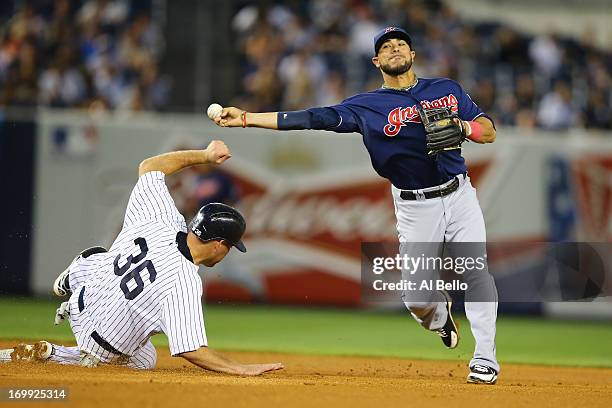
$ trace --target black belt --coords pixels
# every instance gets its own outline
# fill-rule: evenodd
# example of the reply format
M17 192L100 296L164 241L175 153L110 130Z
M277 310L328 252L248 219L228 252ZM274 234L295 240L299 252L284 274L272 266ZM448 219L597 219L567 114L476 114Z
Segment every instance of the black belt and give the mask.
M410 200L427 199L443 197L448 195L452 193L458 189L459 185L459 180L456 176L451 183L444 187L438 189L425 192L421 194L415 193L411 191L401 191L400 196L403 200Z
M97 332L98 331L93 331L91 334L92 339L101 347L105 350L111 353L118 355L123 355L123 353L122 353L116 349L109 343L100 336Z
M97 344L105 350L111 353L118 355L124 355L116 349L109 343L100 336L97 331L93 331L90 336ZM78 300L78 304L79 312L82 312L84 309L84 295L85 287L83 286L79 294Z

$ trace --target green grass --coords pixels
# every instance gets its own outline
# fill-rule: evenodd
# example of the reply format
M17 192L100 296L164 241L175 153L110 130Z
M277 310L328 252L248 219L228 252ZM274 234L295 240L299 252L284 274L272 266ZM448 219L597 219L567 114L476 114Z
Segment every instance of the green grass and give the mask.
M227 350L266 351L311 354L377 356L467 361L471 355L474 345L467 321L460 317L462 338L460 346L454 350L445 349L435 334L425 331L406 313L390 313L334 309L209 305L205 311L206 327L210 347ZM499 360L506 363L542 364L580 366L612 367L612 325L603 322L565 321L501 316L498 322L497 347ZM0 298L0 339L51 339L68 342L73 339L68 324L53 326L53 318L58 301ZM168 344L165 336L155 336L154 343L158 345Z

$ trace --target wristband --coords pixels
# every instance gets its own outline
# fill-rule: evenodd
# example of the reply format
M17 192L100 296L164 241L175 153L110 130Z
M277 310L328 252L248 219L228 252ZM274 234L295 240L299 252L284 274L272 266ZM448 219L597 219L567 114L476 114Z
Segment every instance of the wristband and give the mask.
M247 127L246 114L248 112L244 111L241 114L242 123L242 127L245 128Z
M474 121L466 121L465 123L467 124L468 130L467 137L471 140L475 142L480 142L482 141L483 129L482 125L478 122Z

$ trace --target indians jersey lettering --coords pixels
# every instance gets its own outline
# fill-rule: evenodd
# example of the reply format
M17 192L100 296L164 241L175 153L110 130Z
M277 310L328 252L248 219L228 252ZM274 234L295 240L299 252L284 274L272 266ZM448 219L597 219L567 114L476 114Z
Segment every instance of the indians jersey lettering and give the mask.
M395 107L388 115L388 124L383 128L385 135L392 137L396 136L400 131L402 126L405 126L407 122L416 123L421 123L421 119L417 108L417 104L403 108L401 107ZM435 108L450 107L453 113L458 113L458 103L457 98L452 94L432 101L419 101L423 109L430 109Z
M462 120L471 121L484 114L457 82L444 78L418 78L416 85L409 90L398 90L382 88L374 91L356 95L337 105L329 106L340 116L338 125L327 130L343 133L348 132L356 132L361 134L374 168L378 174L390 180L392 184L398 188L408 190L427 188L442 184L458 174L465 173L467 169L460 150L453 150L440 153L434 158L427 154L425 132L417 110L418 104L425 108L450 107Z

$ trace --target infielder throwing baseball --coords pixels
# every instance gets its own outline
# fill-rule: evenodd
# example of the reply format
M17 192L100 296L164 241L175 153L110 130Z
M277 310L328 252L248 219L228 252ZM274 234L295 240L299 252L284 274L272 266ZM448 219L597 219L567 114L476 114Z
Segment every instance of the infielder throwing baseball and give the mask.
M246 224L241 214L232 207L217 202L203 206L187 228L184 217L179 213L165 184L165 177L187 167L203 164L220 164L232 156L224 142L212 141L205 150L176 151L145 159L139 166L139 179L129 199L122 230L110 249L95 247L84 250L54 282L54 292L59 296L71 294L69 301L62 304L57 313L56 322L68 318L78 345L72 348L41 341L33 345L20 344L13 349L0 350L0 361L21 360L42 360L93 367L101 363L114 363L140 369L154 369L157 357L156 350L150 340L151 336L162 332L167 335L172 356L180 356L204 369L238 375L256 375L283 368L282 364L241 364L208 349L201 302L202 282L198 274L198 265L212 266L221 261L233 246L243 253L247 251L241 240Z
M458 83L446 78L418 78L412 68L415 55L410 37L404 29L390 26L375 35L373 65L380 70L383 80L382 88L354 96L337 105L289 112L250 113L234 107L225 108L214 120L221 127L256 127L281 130L316 129L342 133L357 132L361 134L375 170L391 182L401 251L408 253L412 242L469 242L486 243L484 219L461 152L461 144L468 139L478 143L492 143L497 135L493 123L471 99ZM468 382L494 384L500 369L496 359L495 342L497 304L497 293L492 276L485 270L478 273L468 273L464 278L468 285L465 308L476 342L475 354L469 364ZM428 293L421 292L417 300L412 293L404 293L403 301L416 320L425 328L437 332L447 347L454 348L458 345L459 335L451 314L451 299L447 293L433 290ZM481 297L479 302L470 301L471 288L478 288ZM482 301L483 293L488 301Z

